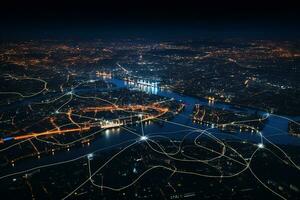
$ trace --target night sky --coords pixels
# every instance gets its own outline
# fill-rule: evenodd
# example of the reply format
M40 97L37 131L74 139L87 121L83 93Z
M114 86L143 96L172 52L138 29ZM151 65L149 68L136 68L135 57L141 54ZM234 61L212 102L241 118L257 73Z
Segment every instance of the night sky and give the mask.
M296 4L289 0L278 2L273 1L253 0L238 1L236 0L225 0L221 1L213 0L206 1L198 0L184 0L180 1L160 0L121 1L113 0L101 1L103 0L93 1L89 0L79 1L62 0L42 1L35 1L31 0L23 1L12 0L2 3L0 10L1 26L3 27L2 36L31 31L43 31L53 29L62 30L73 29L79 29L83 27L111 27L123 29L161 29L171 27L180 29L182 26L195 28L206 27L216 30L230 29L232 27L241 27L247 30L254 28L252 27L266 29L275 27L279 30L298 31L300 24L300 8Z

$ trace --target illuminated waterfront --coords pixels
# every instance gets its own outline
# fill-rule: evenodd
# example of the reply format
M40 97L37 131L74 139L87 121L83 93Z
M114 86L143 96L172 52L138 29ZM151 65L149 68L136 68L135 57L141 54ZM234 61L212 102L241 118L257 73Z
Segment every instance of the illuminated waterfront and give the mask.
M213 93L213 89L207 89L208 94L202 97L190 96L183 92L166 83L166 79L152 78L122 64L117 63L103 69L76 69L60 68L44 74L47 69L43 68L29 76L7 73L2 78L2 83L8 85L1 90L2 99L1 114L1 124L3 132L1 136L1 161L2 165L0 179L4 194L8 195L23 190L26 197L32 195L39 199L48 196L44 188L56 198L64 199L85 197L91 200L94 196L108 198L161 198L156 186L158 183L170 200L188 197L196 198L205 195L213 199L214 191L218 191L223 197L229 195L234 190L245 199L251 194L255 199L257 190L265 196L274 196L284 199L297 196L299 169L297 163L299 159L298 149L300 141L296 134L299 117L273 113L268 109L255 109L251 104L243 106L229 101L230 95L223 101L217 98L218 92ZM293 134L289 134L291 121L294 123ZM286 173L293 177L286 181ZM174 80L174 85L179 84L181 80ZM28 184L34 189L26 190ZM279 179L275 178L273 174L279 174ZM272 166L268 173L263 173ZM199 185L204 189L199 192ZM3 185L10 185L8 189ZM42 186L36 184L41 182Z

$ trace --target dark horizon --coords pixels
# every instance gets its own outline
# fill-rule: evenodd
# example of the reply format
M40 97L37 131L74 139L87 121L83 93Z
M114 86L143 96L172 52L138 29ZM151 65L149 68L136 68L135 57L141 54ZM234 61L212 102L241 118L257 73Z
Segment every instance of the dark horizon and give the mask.
M34 25L45 26L55 24L69 26L90 24L88 25L94 25L119 23L132 24L164 24L207 23L218 24L235 23L268 22L279 25L295 25L299 21L300 11L299 7L291 1L273 2L253 0L255 1L243 1L231 0L223 2L213 1L206 1L204 2L192 0L188 0L179 2L171 1L104 1L90 1L90 0L78 2L70 1L37 1L33 0L25 1L18 1L12 0L2 3L0 16L2 20L1 24L10 27L16 27L24 25Z

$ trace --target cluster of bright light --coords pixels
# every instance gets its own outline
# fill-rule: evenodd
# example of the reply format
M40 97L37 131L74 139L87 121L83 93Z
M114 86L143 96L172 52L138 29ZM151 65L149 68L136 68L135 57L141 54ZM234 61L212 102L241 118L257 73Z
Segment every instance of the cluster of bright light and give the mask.
M141 135L140 140L144 141L148 139L148 137L146 136L142 136Z
M93 83L96 81L92 79L87 82Z
M264 144L262 143L260 143L256 146L258 146L258 148L264 148Z

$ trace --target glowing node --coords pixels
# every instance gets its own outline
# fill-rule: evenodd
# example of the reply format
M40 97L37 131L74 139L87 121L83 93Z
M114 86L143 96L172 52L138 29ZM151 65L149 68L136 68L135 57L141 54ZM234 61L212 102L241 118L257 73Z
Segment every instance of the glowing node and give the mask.
M146 136L141 136L140 139L142 141L144 141L148 139L148 137Z
M264 147L263 143L259 143L257 146L259 147L257 148L264 148Z
M92 79L93 80L89 80L88 82L93 83L96 81Z
M92 154L94 153L91 153L87 155L88 160L92 160L94 155Z
M143 117L143 114L140 113L139 115L138 113L138 117L141 118Z
M53 113L58 114L59 114L59 111L57 110Z

